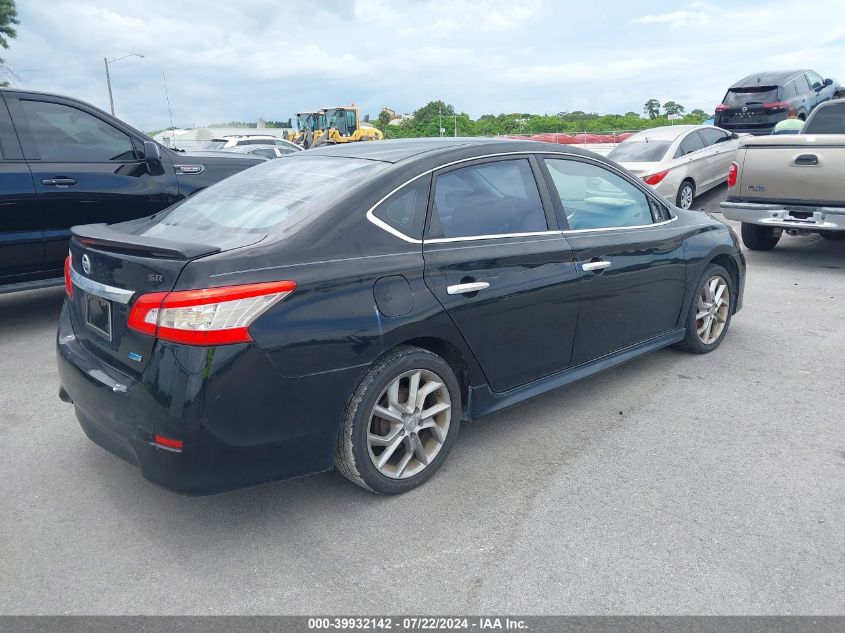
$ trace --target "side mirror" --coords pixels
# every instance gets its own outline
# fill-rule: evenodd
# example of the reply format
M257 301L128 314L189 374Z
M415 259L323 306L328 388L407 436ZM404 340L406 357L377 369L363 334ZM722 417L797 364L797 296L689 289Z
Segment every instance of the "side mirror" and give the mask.
M833 80L829 78L826 78L824 81L824 86L829 86L833 84Z
M158 165L161 161L161 155L159 147L155 142L149 141L144 141L144 151L145 161L148 166Z
M161 154L159 146L157 143L150 141L144 141L144 158L147 170L149 174L154 176L163 174L163 169L161 159Z
M731 133L731 139L736 139L740 138L739 134L738 134L735 132Z

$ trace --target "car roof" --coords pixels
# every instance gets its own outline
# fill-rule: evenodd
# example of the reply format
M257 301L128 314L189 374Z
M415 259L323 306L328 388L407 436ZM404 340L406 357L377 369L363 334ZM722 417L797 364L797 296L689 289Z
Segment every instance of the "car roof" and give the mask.
M644 139L673 141L688 132L700 128L713 126L687 125L675 125L673 126L663 126L649 129L638 132L624 140L623 142L627 142L633 140L640 140Z
M751 74L733 84L730 88L751 87L761 85L775 85L780 86L800 75L809 71L805 69L785 71L771 71Z
M408 162L437 157L439 162L446 163L452 155L463 159L474 154L481 156L501 152L564 152L582 155L594 158L598 157L596 153L568 145L513 139L482 137L447 137L445 138L430 138L402 139L348 143L309 149L302 155L315 155L355 158L379 161L390 163Z

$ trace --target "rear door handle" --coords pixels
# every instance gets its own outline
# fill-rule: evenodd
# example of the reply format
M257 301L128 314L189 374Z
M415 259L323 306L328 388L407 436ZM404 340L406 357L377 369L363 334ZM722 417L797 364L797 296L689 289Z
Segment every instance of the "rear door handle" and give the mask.
M488 288L490 284L486 282L473 282L469 283L464 283L447 286L447 293L450 295L455 295L473 293Z
M613 262L607 261L593 261L582 264L582 270L589 272L594 271L600 271L605 269L611 266Z
M60 177L54 178L42 179L42 184L46 186L72 186L78 184L78 180L74 178Z

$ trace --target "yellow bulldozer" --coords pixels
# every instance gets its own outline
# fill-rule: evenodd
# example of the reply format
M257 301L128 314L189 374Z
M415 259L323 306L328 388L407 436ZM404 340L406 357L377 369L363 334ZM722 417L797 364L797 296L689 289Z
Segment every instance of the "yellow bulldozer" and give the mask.
M326 115L324 111L321 110L317 111L296 113L297 127L289 132L287 139L298 144L302 145L307 148L311 146L316 138L322 136L326 126Z
M380 130L369 123L368 116L361 119L359 109L354 105L325 108L321 111L325 117L325 127L321 135L314 134L313 146L363 141L382 140L384 135Z

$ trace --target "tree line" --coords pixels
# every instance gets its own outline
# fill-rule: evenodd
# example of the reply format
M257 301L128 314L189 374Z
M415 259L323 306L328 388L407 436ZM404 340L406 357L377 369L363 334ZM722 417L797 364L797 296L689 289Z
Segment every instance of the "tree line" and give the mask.
M453 106L441 100L431 101L414 112L412 117L393 125L389 124L390 114L383 110L374 124L382 130L386 138L403 138L439 136L441 126L445 136L487 136L521 134L558 133L588 133L636 131L670 123L667 117L671 114L681 115L680 124L699 124L710 115L698 108L686 114L684 107L670 100L661 105L656 99L650 99L646 106L652 105L652 109L644 109L646 119L632 111L621 114L602 114L577 111L548 114L517 113L485 114L476 119L463 112L457 112Z

